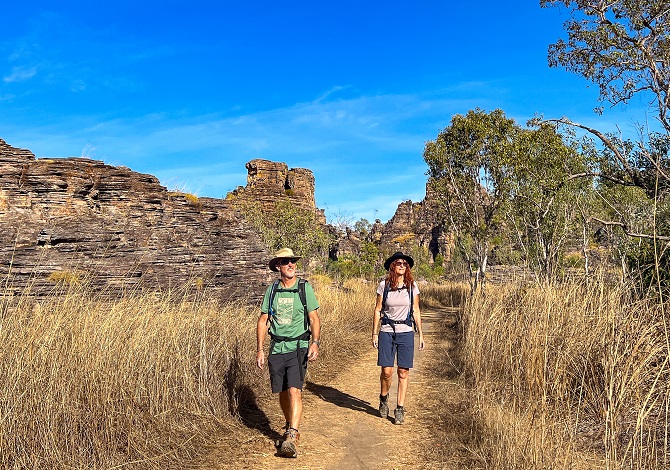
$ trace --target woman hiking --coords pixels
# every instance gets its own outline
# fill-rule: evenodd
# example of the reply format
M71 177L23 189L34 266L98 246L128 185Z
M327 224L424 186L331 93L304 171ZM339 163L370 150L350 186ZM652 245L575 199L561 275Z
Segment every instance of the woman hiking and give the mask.
M376 292L376 304L373 318L372 345L378 349L378 360L377 365L381 367L380 380L380 399L379 412L382 418L387 418L389 414L388 395L391 388L394 364L397 358L397 373L398 377L397 400L394 423L399 425L403 423L405 418L404 404L409 382L409 371L413 366L415 329L419 335L419 351L425 348L419 305L419 289L413 279L411 271L415 260L401 252L396 252L384 262L384 266L388 272L384 280L379 283Z

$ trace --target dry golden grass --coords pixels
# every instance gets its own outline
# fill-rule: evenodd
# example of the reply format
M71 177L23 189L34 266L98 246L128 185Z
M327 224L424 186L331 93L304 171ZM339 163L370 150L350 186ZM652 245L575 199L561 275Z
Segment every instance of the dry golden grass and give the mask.
M255 332L258 307L230 304L223 305L203 297L179 296L174 293L131 295L114 302L99 300L80 283L64 287L67 291L39 301L26 297L0 302L0 379L3 385L0 395L0 467L13 469L40 468L184 468L196 466L212 445L238 426L236 418L241 407L269 390L267 376L255 368ZM366 340L369 327L366 321L371 315L373 295L360 284L343 291L333 289L326 278L314 282L321 305L323 328L322 358L309 374L327 374L342 356L355 353L354 343L365 331Z
M323 378L330 378L340 371L341 366L356 359L366 348L360 345L368 345L372 330L372 317L376 299L375 295L376 284L356 279L345 282L343 286L338 287L328 278L324 276L314 276L309 279L314 286L320 305L320 316L322 327L322 342L320 350L320 360L310 368L309 374L315 379L317 373Z
M490 286L485 295L474 297L464 316L463 360L466 365L465 383L472 391L472 408L482 435L477 448L472 450L492 469L569 468L630 468L641 469L668 468L670 457L668 449L668 425L670 401L670 380L668 327L661 307L645 301L631 302L622 288L608 287L601 280L586 286L575 284L553 287L512 285Z
M0 468L194 468L217 441L238 439L240 410L260 397L269 397L267 374L255 368L255 329L259 306L216 303L201 291L194 297L169 292L128 296L113 302L101 300L88 292L84 282L61 285L65 292L40 301L23 298L0 302ZM464 340L459 351L450 352L466 370L458 383L455 370L443 371L450 384L460 384L463 391L447 410L453 418L438 422L452 428L441 447L460 446L458 459L470 468L505 469L566 468L608 468L659 469L668 467L668 429L670 402L670 342L664 312L657 304L630 301L624 290L596 282L587 287L577 284L552 287L521 285L489 286L486 295L469 299L466 286L422 286L422 307L468 303L463 319ZM355 279L339 287L323 275L310 278L318 297L323 328L320 360L309 368L308 380L326 381L368 347L376 284ZM445 411L435 396L435 412ZM459 426L467 428L462 432L451 432Z

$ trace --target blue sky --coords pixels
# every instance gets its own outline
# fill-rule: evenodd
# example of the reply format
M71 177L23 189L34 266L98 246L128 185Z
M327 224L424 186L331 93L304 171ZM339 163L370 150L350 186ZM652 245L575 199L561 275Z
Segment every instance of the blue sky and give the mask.
M82 156L156 175L166 187L209 197L223 198L230 190L246 184L245 162L258 157L312 170L316 178L316 205L325 209L329 220L390 219L400 201L424 199L427 168L422 157L424 144L450 123L451 116L479 107L487 111L499 108L522 124L538 113L548 117L565 117L606 130L631 131L635 120L644 119L642 102L596 115L597 88L577 76L547 66L547 46L564 35L565 8L540 9L538 1L499 2L399 1L282 2L176 1L38 1L3 4L3 27L0 31L0 137L13 146L31 149L38 158Z

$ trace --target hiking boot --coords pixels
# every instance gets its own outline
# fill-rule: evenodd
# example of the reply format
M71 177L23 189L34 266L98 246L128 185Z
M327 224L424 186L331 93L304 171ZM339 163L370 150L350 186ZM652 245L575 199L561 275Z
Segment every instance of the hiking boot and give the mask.
M404 408L397 408L395 411L395 419L394 424L398 425L403 424L405 416L405 412Z
M280 438L276 440L275 440L274 444L277 449L279 449L284 439L284 436L290 427L290 423L286 420L285 424L282 429L282 434Z
M380 399L379 412L381 417L383 418L387 418L389 414L390 410L389 409L388 402L386 401L381 401Z
M290 428L285 432L283 441L279 449L279 455L286 457L297 457L297 446L299 441L300 435L298 431L294 428Z

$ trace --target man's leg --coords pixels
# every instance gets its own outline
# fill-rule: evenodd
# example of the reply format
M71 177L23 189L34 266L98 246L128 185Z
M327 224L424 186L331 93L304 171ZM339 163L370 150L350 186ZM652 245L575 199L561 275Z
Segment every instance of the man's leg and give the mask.
M280 393L280 404L286 420L289 424L289 426L295 429L299 429L303 410L302 397L302 393L300 389L291 387L289 389Z
M302 394L300 388L290 387L285 391L280 393L280 401L284 414L289 425L285 433L279 449L280 454L286 457L297 457L297 447L300 435L298 431L302 415L303 408L302 399Z
M280 406L284 415L286 423L290 423L291 415L291 403L289 394L289 390L286 390L279 393Z

